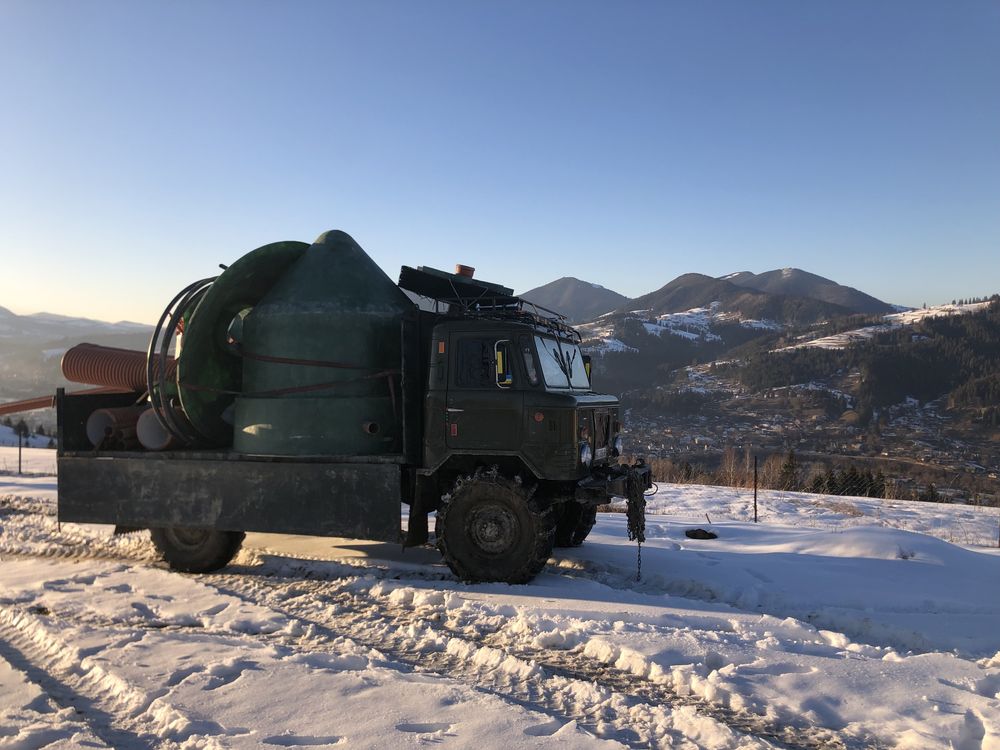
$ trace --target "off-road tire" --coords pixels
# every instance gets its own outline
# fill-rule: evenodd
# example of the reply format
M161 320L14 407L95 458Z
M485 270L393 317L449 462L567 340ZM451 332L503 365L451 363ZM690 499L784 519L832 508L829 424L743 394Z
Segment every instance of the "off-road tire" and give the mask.
M437 515L435 529L438 549L454 574L464 581L473 582L495 581L516 584L528 582L540 572L551 555L554 541L555 522L552 508L534 496L533 489L505 476L488 473L481 473L458 481L453 491L442 499Z
M151 538L154 546L171 569L182 572L201 573L213 572L226 566L238 554L246 533L174 527L150 528Z
M597 510L595 506L584 506L578 503L570 501L561 504L556 510L557 518L555 536L555 546L564 548L581 546L596 523Z

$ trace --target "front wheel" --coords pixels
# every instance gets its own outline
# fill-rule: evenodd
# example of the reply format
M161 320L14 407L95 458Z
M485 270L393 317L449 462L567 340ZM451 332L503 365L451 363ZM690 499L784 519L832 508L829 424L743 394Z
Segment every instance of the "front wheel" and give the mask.
M435 529L438 547L447 564L458 577L466 581L495 581L511 583L526 583L541 571L551 554L554 540L554 520L551 508L534 498L532 490L515 481L501 476L477 475L459 481L451 495L443 499L438 511Z
M179 527L150 528L151 537L154 546L171 569L183 572L204 573L216 571L226 566L238 552L245 537L243 532L220 531Z
M564 548L581 546L596 523L597 513L596 506L584 506L575 502L569 501L561 504L557 509L557 519L555 537L555 546Z

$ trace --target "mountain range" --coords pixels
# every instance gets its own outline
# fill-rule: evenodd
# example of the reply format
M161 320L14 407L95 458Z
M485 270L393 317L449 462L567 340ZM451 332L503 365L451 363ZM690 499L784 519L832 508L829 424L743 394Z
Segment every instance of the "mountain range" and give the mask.
M49 313L38 313L27 315L18 315L4 307L0 307L0 341L5 339L46 338L60 339L67 336L88 335L142 334L148 338L152 331L152 326L128 321L121 321L113 323L86 318L60 315Z
M568 276L522 293L521 298L563 314L573 323L589 322L604 314L644 310L654 315L680 312L697 308L707 308L716 303L719 311L747 319L769 320L781 323L806 324L835 317L854 314L885 314L895 310L892 306L856 289L799 269L789 268L757 274L744 271L717 278L695 273L681 275L657 290L633 299L592 283Z
M899 309L856 289L799 269L785 268L758 274L746 271L715 277L697 273L682 274L656 290L632 299L579 279L565 278L521 294L522 298L564 314L581 332L583 349L599 359L594 363L598 377L613 392L633 391L668 382L673 371L694 363L744 357L749 352L785 347L861 326L894 326L885 318Z

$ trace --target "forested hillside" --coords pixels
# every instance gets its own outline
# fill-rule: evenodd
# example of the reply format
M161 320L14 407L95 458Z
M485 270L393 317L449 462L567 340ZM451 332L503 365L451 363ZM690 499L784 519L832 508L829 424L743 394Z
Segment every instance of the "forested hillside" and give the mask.
M947 406L953 409L968 409L974 419L996 425L1000 414L1000 299L995 298L987 308L975 314L928 318L910 326L875 334L869 340L841 349L830 349L807 347L778 351L757 350L741 361L719 366L719 370L734 373L742 384L753 391L824 379L839 371L857 370L860 374L857 392L857 410L863 423L868 421L875 410L911 398L924 402L947 396Z

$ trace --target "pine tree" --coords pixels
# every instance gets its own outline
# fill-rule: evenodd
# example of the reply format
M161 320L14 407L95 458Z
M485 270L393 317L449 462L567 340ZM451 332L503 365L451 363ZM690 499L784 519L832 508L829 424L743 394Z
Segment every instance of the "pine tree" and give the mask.
M781 468L778 481L780 489L793 491L800 488L799 466L794 454L794 451L790 450L786 459Z
M932 481L923 492L919 494L917 499L926 502L941 502L940 496L933 482Z
M880 469L875 476L873 484L871 497L875 497L884 498L886 491L886 479L882 471Z

